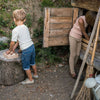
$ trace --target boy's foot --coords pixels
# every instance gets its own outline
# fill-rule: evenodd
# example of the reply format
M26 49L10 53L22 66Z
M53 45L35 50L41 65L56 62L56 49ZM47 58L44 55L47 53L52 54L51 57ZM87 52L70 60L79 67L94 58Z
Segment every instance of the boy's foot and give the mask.
M24 85L26 84L30 84L34 83L34 80L30 81L28 78L26 79L20 83Z
M32 77L36 79L38 79L39 76L38 75L34 75L32 72Z
M38 79L38 75L33 75L33 78Z

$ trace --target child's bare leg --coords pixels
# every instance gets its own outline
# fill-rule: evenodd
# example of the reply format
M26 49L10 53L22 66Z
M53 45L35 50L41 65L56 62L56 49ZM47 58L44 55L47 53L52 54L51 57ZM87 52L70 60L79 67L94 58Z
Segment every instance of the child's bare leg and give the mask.
M34 75L37 75L37 70L36 65L33 65L32 68L34 72Z
M32 81L33 80L30 68L29 70L25 70L26 73L30 81Z

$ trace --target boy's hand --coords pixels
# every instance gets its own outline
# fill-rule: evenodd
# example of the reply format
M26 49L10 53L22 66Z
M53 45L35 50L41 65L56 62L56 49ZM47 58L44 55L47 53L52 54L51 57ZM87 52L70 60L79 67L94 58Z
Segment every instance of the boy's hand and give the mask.
M11 51L9 50L7 51L6 52L7 55L10 54Z
M11 51L10 54L11 55L15 52Z
M13 52L15 52L15 48L13 48Z
M20 48L18 51L18 53L21 53L22 52Z
M6 52L7 55L10 54L12 55L14 52L9 50L7 51Z

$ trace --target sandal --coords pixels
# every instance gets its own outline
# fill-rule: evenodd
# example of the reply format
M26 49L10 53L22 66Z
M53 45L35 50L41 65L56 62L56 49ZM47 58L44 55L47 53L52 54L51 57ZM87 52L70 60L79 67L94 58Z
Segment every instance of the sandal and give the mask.
M71 74L70 72L70 74L73 79L77 79L77 74Z

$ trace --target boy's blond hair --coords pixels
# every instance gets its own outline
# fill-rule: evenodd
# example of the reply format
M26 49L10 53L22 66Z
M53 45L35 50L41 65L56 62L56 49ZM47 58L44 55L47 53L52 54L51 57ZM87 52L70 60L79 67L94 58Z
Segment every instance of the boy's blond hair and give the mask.
M14 17L16 21L24 21L26 17L26 13L24 9L17 9L13 11L13 19Z

